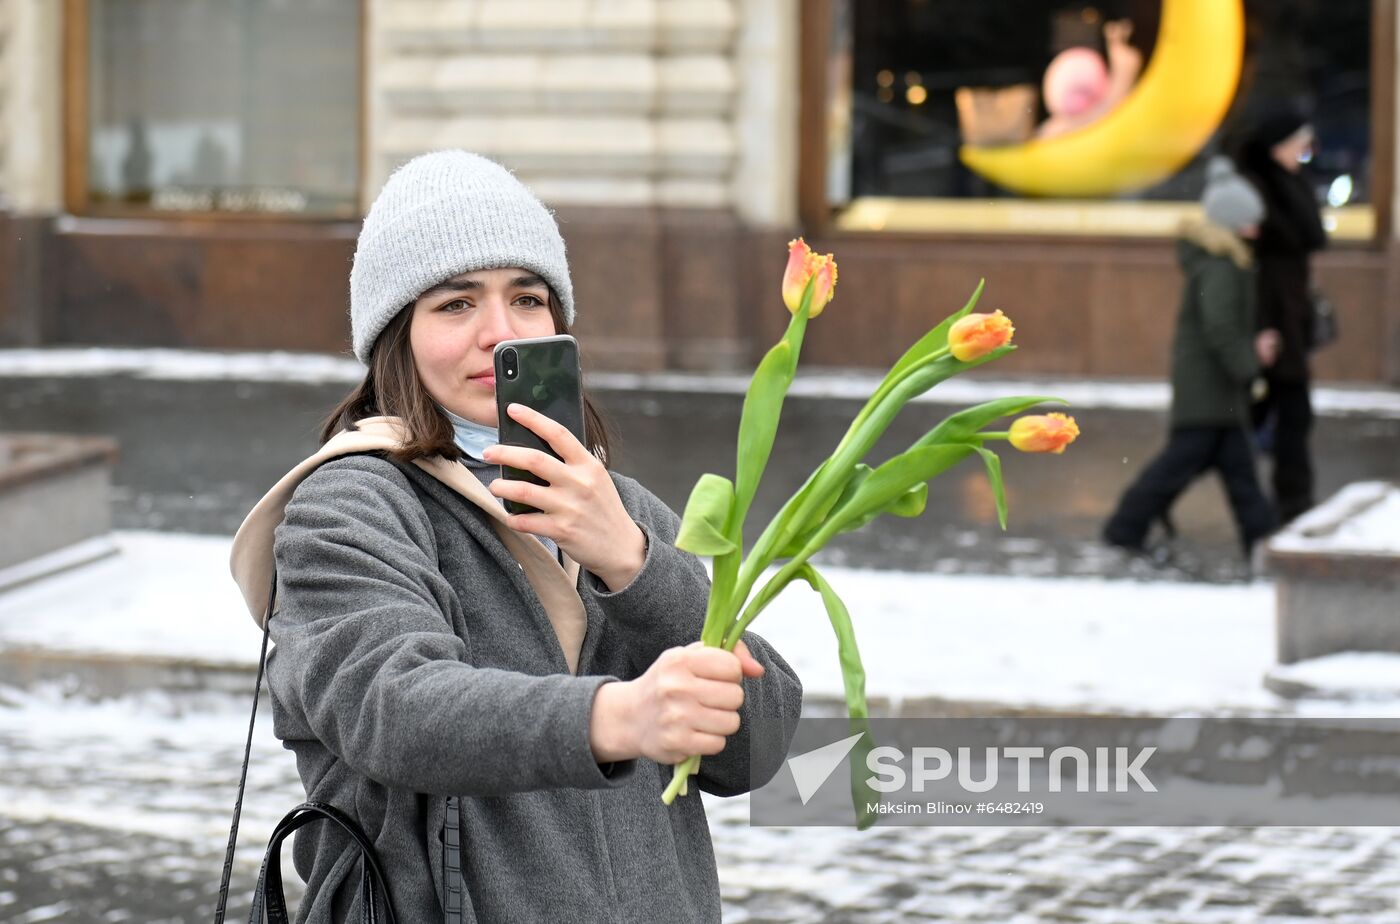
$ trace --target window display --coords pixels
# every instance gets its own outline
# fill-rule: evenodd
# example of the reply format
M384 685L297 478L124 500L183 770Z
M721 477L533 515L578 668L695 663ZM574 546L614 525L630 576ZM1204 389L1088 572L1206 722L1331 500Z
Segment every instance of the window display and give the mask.
M1308 169L1320 201L1335 209L1371 201L1371 0L987 0L974 4L948 0L840 0L833 2L829 75L827 201L837 207L867 200L948 200L942 214L974 216L974 202L1023 216L1031 204L1090 212L1115 232L1109 204L1134 203L1134 215L1169 214L1153 205L1195 201L1209 156L1226 151L1253 114L1279 101L1299 104L1308 111L1317 136Z
M91 0L86 5L88 35L86 197L88 210L293 213L351 217L358 213L360 86L360 4L327 0Z

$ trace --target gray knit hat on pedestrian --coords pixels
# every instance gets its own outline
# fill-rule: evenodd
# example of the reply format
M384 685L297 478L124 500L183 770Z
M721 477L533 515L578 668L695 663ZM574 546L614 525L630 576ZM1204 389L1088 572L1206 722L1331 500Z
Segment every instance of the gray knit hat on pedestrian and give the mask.
M1261 221L1266 213L1263 199L1253 186L1236 171L1230 159L1223 156L1216 156L1211 159L1207 167L1207 183L1201 198L1201 204L1208 220L1235 232Z
M376 337L400 311L428 289L461 273L516 266L540 275L561 303L566 323L572 325L575 316L573 294L564 242L552 214L531 191L500 164L462 150L444 150L418 156L394 172L373 203L359 233L350 279L353 346L355 355L367 365Z

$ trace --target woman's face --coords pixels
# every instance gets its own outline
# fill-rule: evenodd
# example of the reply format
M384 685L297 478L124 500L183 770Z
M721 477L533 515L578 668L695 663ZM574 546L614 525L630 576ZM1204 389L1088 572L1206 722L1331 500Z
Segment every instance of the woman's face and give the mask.
M549 289L542 278L524 269L508 268L463 273L422 293L411 307L410 346L418 374L429 394L442 406L463 418L488 426L497 427L493 354L495 345L504 340L548 336L556 332L549 306Z

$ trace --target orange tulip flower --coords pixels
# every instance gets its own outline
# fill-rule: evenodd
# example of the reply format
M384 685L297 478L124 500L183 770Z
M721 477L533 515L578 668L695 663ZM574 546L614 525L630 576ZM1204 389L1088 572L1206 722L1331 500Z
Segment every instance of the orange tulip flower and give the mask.
M820 255L813 252L801 237L789 242L789 259L782 283L782 293L784 301L790 312L795 314L800 308L802 297L808 282L815 277L816 282L808 318L816 318L833 298L837 277L837 267L833 254Z
M975 360L1010 342L1014 331L1011 321L998 309L993 314L977 313L969 314L954 323L949 331L948 340L950 351L954 357L963 362Z
M1079 434L1079 429L1073 417L1060 413L1052 413L1045 415L1035 415L1018 418L1010 427L1008 440L1017 449L1024 452L1062 454L1066 446L1073 442Z

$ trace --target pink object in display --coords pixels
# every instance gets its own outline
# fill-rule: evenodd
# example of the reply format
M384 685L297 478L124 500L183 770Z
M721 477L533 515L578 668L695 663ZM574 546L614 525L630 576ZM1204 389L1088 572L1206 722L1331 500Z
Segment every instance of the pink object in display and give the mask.
M1105 61L1099 53L1086 47L1075 47L1063 51L1053 59L1044 76L1043 91L1046 108L1052 115L1075 116L1093 108L1107 93L1109 78Z

